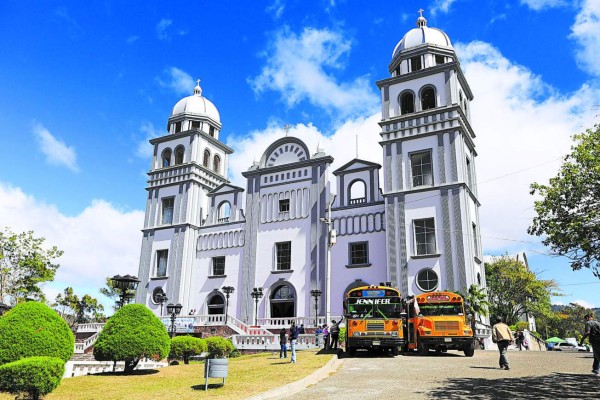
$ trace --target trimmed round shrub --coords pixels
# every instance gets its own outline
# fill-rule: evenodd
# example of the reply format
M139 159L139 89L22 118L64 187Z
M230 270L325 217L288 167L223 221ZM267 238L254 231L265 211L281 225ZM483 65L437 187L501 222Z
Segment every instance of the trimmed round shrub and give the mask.
M56 357L61 359L65 362L70 359L74 352L74 336L66 322L53 310L44 304L31 301L16 305L13 309L0 319L0 365L29 357L40 356Z
M189 358L195 355L199 355L207 351L207 345L205 340L188 335L183 336L179 336L175 337L171 340L171 353L173 357L183 358L185 364L189 364Z
M125 374L133 371L141 358L148 358L159 360L165 358L169 354L170 344L170 338L163 323L146 306L139 304L128 304L117 311L107 322L100 334L94 346L94 357L100 361L125 361Z
M59 385L65 370L65 363L61 358L53 357L31 357L8 363L0 366L0 391L7 392L14 394L27 393L29 398L36 400L45 395L51 392Z
M207 350L209 354L209 358L226 358L235 348L231 341L219 336L214 336L206 339Z

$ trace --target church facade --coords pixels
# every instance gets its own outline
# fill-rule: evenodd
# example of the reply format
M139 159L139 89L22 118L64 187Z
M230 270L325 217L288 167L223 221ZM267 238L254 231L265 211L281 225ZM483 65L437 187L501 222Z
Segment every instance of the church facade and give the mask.
M465 290L472 284L486 286L479 237L479 220L475 166L475 134L469 122L469 105L473 97L448 36L441 30L429 27L422 15L394 49L387 78L376 82L381 94L380 138L382 157L377 160L352 159L332 172L333 158L320 149L312 153L300 138L286 136L274 141L243 175L246 180L245 188L234 186L227 179L229 157L234 151L219 140L221 122L217 108L203 96L200 86L174 106L165 135L150 141L154 148L147 190L148 194L138 277L141 281L135 300L161 314L158 294L166 294L169 303L182 303L184 314L228 314L246 323L277 318L314 317L316 289L323 295L316 297L318 314L342 315L342 299L348 288L389 282L407 296L435 290Z

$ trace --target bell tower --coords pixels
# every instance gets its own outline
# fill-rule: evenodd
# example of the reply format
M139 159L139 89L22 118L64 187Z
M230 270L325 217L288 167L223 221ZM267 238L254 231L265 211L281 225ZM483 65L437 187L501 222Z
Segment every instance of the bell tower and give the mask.
M382 112L380 143L383 149L383 187L385 202L386 222L388 279L400 288L403 294L416 294L436 290L464 290L473 283L484 285L484 274L479 237L479 219L475 169L475 134L470 124L469 104L473 97L449 38L441 29L428 27L420 9L416 27L407 32L394 48L388 69L391 77L376 82L381 92Z
M219 113L213 103L203 97L199 79L192 95L184 98L176 103L168 120L166 134L149 141L154 147L147 187L148 192L138 278L141 280L135 302L145 304L159 314L161 305L155 300L158 293L165 293L170 303L183 303L183 299L188 298L191 285L185 283L190 281L199 228L203 225L208 215L210 191L227 182L228 157L234 151L219 140L221 126Z

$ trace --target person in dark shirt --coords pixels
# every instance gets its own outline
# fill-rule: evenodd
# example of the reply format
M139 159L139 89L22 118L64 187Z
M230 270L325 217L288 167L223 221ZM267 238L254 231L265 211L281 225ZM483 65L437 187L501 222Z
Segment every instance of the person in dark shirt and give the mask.
M291 363L296 363L296 349L295 349L297 341L299 334L299 330L295 323L296 322L292 322L290 327L289 334L290 345L291 353Z
M287 358L287 343L286 330L281 328L280 333L280 347L281 345L280 354L280 358Z
M583 342L588 336L593 352L594 358L592 370L592 373L599 374L600 360L600 323L594 320L593 314L587 314L585 317L585 332L581 339L579 345L583 347Z
M339 324L343 321L343 317L337 322L334 320L330 321L332 322L329 332L331 336L330 342L329 349L333 349L337 350L338 346L339 336L340 331Z

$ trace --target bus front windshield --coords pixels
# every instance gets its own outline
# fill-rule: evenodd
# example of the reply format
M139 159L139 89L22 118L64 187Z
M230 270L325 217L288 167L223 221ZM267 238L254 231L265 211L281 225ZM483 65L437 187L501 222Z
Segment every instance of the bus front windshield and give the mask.
M386 319L395 318L401 318L402 305L399 297L389 297L387 298L372 299L360 298L348 298L347 317L350 318L382 318Z
M452 315L464 315L463 308L461 303L430 303L428 304L423 304L419 305L420 314L424 316Z

